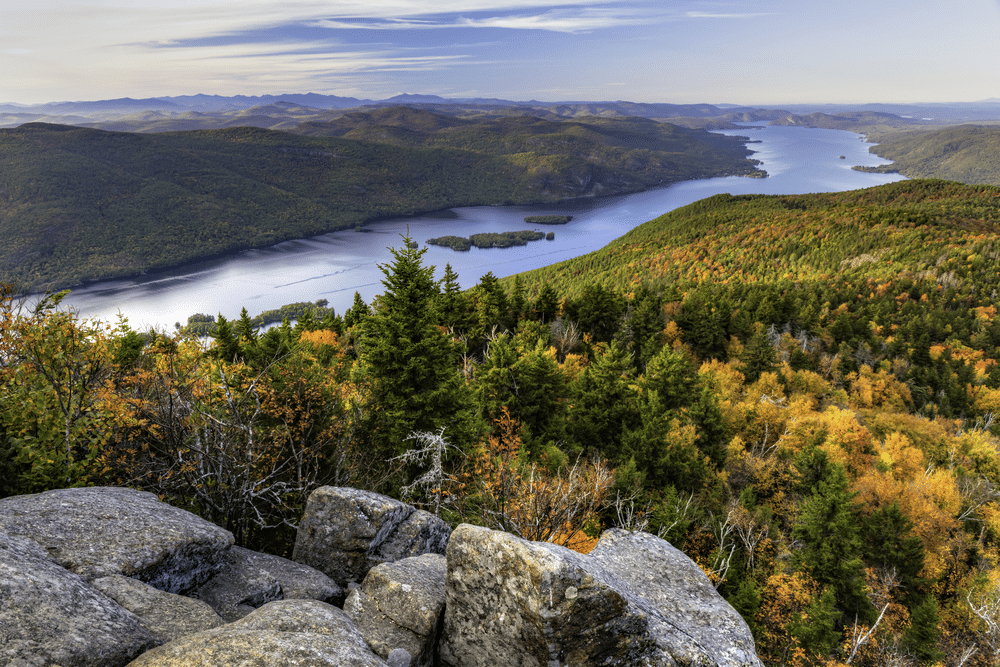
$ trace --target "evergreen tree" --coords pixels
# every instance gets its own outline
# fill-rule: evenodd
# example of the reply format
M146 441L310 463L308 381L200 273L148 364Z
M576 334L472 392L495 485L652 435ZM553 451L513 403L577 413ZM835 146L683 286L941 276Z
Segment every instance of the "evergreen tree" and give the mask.
M508 298L504 287L491 272L487 272L480 280L479 284L473 289L474 297L476 301L476 315L479 337L485 337L495 328L500 331L508 329Z
M502 408L506 407L513 418L519 419L519 406L517 398L517 386L514 369L518 359L517 351L509 335L504 332L494 337L486 347L482 362L474 367L475 394L481 418L488 424L492 424L500 418Z
M839 642L838 622L844 614L836 609L836 599L832 588L826 588L821 595L814 597L806 609L805 614L799 615L794 619L789 628L792 635L798 642L801 647L816 656L823 658L830 655Z
M777 361L777 356L768 336L764 325L758 322L754 327L754 333L740 358L744 365L743 372L747 383L757 382L762 373L770 372L775 368Z
M559 298L557 292L547 281L541 288L537 299L534 304L534 311L538 319L545 323L551 322L555 320L559 313Z
M927 594L919 603L911 609L910 624L904 635L903 645L924 663L929 664L936 663L943 657L943 653L937 648L937 643L940 636L938 606L933 595Z
M614 462L625 461L621 457L623 427L634 428L639 418L636 391L630 385L633 380L633 365L630 357L617 341L613 342L592 361L574 383L572 390L573 397L568 426L571 439L584 451L595 449Z
M217 326L212 336L215 342L212 352L215 357L221 360L231 362L238 360L242 357L240 346L238 342L231 323L223 316L219 314L217 320Z
M452 443L469 443L474 436L472 419L467 407L470 403L466 387L458 370L458 353L451 341L436 325L433 305L438 293L438 286L433 277L433 266L424 266L421 259L427 248L419 250L412 247L409 237L405 237L403 249L392 249L393 261L387 265L378 265L385 277L382 282L385 288L375 312L364 320L365 345L361 353L364 373L370 385L370 397L366 422L374 456L387 459L406 451L408 434L416 431L434 433L446 426Z
M514 283L511 293L509 305L509 313L512 327L516 327L518 321L525 315L527 308L526 288L520 274L515 276Z
M720 295L707 294L700 290L695 290L687 295L675 320L682 331L682 339L703 359L725 359L730 313L727 301Z
M439 323L447 328L464 333L468 330L470 322L467 312L466 301L462 294L460 285L458 281L458 276L453 270L450 264L446 264L443 278L441 282L441 292L437 300L436 306Z
M639 398L636 418L622 424L621 444L619 453L607 454L612 461L634 460L637 469L643 471L646 482L650 488L658 489L669 485L688 492L701 491L711 473L703 455L698 450L693 439L685 437L686 418L674 411L669 410L657 391L645 389Z
M571 302L567 310L567 316L579 326L583 332L590 333L594 341L601 342L609 342L619 329L625 309L624 301L618 294L602 285L589 284L584 287L581 297Z
M897 574L908 606L914 606L921 598L919 589L928 582L919 576L924 567L925 553L921 539L913 533L913 522L903 514L898 505L894 503L877 509L862 522L862 536L865 549L864 554L866 562L883 570L894 570Z
M874 622L874 611L867 597L859 527L854 512L853 500L857 494L849 490L850 483L841 465L829 461L824 451L818 448L800 454L796 465L810 470L810 474L819 469L819 475L810 495L803 500L799 516L793 528L793 538L802 545L795 555L797 563L815 580L830 589L835 597L838 608L849 618L868 623Z
M657 391L664 408L668 410L675 410L689 405L695 401L698 395L695 389L697 382L697 370L685 353L664 346L649 362L642 379L643 389Z
M661 299L643 283L637 289L629 307L623 328L624 335L635 362L637 372L642 372L649 361L663 345L664 320Z
M690 406L689 412L691 419L698 429L697 440L697 447L704 454L708 456L716 470L723 470L726 463L729 434L717 395L708 386L702 386L698 392L698 400Z
M344 328L350 328L363 324L366 319L371 316L371 309L363 300L359 292L356 291L354 297L353 304L346 312L344 316Z
M543 446L557 443L565 438L566 420L566 402L567 383L556 361L545 344L540 339L534 347L522 355L515 367L519 408L518 415L526 434L524 442L531 456L537 455Z

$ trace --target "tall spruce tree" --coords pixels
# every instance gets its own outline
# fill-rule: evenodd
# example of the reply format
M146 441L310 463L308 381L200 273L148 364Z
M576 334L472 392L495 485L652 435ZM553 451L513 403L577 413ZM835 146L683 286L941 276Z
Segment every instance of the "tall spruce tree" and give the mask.
M370 400L365 421L375 456L387 459L402 454L408 447L407 436L413 432L438 432L443 426L447 430L449 441L456 444L468 443L473 437L472 415L468 407L472 402L458 370L457 350L451 341L436 324L434 302L440 290L433 276L434 266L423 266L422 257L426 250L412 248L410 237L404 237L402 249L392 249L393 262L379 266L385 277L382 283L385 288L374 313L363 320L365 343L362 350L363 368L370 385Z
M867 595L862 556L863 550L858 522L854 510L854 499L857 494L849 490L850 484L842 466L829 460L825 452L817 447L801 454L795 466L809 471L809 477L819 471L818 478L807 497L803 500L800 513L792 532L793 538L802 545L795 555L798 563L813 579L830 589L835 596L837 608L844 613L843 621L858 619L866 623L874 622L875 614Z

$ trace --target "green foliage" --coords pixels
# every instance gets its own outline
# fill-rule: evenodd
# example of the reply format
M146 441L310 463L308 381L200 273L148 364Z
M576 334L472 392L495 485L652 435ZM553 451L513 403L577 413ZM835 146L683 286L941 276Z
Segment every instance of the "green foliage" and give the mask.
M881 157L895 161L886 168L905 174L912 178L931 178L944 179L971 184L986 184L1000 186L1000 129L990 126L963 125L944 129L899 131L880 137L878 145L872 147L872 151Z
M941 660L943 654L937 647L937 643L940 636L938 605L934 597L928 594L917 605L912 608L910 625L906 631L903 642L904 646L910 651L924 664L932 664Z
M461 447L471 443L474 433L466 387L457 369L458 349L436 325L433 304L438 295L438 286L433 277L434 266L423 266L422 255L427 251L412 249L408 238L404 238L404 248L392 250L393 263L379 266L384 275L384 291L373 314L363 320L364 342L361 351L363 372L370 387L372 410L366 417L366 428L373 445L372 456L384 460L400 455L406 447L405 438L412 432L436 432L447 426L454 443Z
M791 633L801 647L817 658L831 654L839 640L838 622L843 613L836 610L836 600L832 588L826 588L820 596L815 597L803 614L797 616L790 628Z
M835 600L837 608L848 617L871 623L875 620L874 611L867 597L863 570L862 549L853 503L856 494L849 490L850 483L842 466L829 462L826 455L821 449L814 449L802 454L797 466L809 471L806 475L815 478L815 482L807 483L812 492L802 503L800 514L793 530L793 537L803 545L796 553L796 560L809 575L826 588L824 600L829 592Z

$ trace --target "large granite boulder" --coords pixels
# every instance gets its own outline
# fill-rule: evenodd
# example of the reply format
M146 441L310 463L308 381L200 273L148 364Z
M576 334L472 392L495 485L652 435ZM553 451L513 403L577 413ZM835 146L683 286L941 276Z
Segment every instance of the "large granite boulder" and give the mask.
M444 554L451 529L438 517L391 498L368 491L342 487L321 487L311 494L298 529L292 559L315 568L331 577L341 587L347 588L350 583L360 583L371 568L380 563L391 562L426 553Z
M197 590L191 593L192 597L205 601L221 616L228 621L238 620L268 602L283 599L313 599L336 605L342 604L345 596L344 590L323 573L311 567L287 559L234 546L226 555L221 564L219 573Z
M445 601L446 558L438 554L425 554L395 562L376 565L368 573L361 586L352 590L345 601L344 610L375 653L388 661L393 649L403 649L409 654L406 664L415 667L430 667L434 661L435 648L441 631Z
M95 487L58 490L0 499L0 530L32 539L43 546L57 563L87 580L117 574L135 578L163 591L180 594L204 583L217 572L223 555L234 544L231 533L188 512L161 502L151 493L116 487Z
M111 575L93 580L92 586L109 597L138 618L141 624L155 636L159 645L185 636L223 625L227 622L205 602L176 594L164 592L137 580L119 575Z
M29 539L0 532L0 664L12 667L46 667L52 665L63 667L120 667L159 642L132 614L92 587L78 575L68 571L53 561L43 547Z
M443 664L459 667L515 665L717 666L721 667L762 666L755 653L752 635L741 617L721 598L699 567L665 541L648 534L615 530L607 531L591 554L583 555L549 543L529 542L509 534L463 524L452 534L447 551L446 611L440 657Z
M240 620L222 627L185 637L152 649L131 663L128 667L272 667L276 665L300 665L304 667L386 667L386 663L371 652L360 635L340 609L321 602L310 600L283 600L269 603Z

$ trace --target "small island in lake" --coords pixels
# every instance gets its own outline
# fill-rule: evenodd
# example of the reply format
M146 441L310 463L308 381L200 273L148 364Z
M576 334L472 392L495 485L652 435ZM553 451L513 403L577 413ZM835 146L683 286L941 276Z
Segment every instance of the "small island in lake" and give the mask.
M569 222L573 219L573 216L567 215L538 215L534 216L528 216L524 218L524 221L531 224L565 224Z
M450 247L458 251L467 251L473 246L480 248L502 248L527 245L528 242L545 238L545 233L534 231L509 231L500 233L484 233L474 234L467 238L455 236L445 236L426 240L426 244Z

